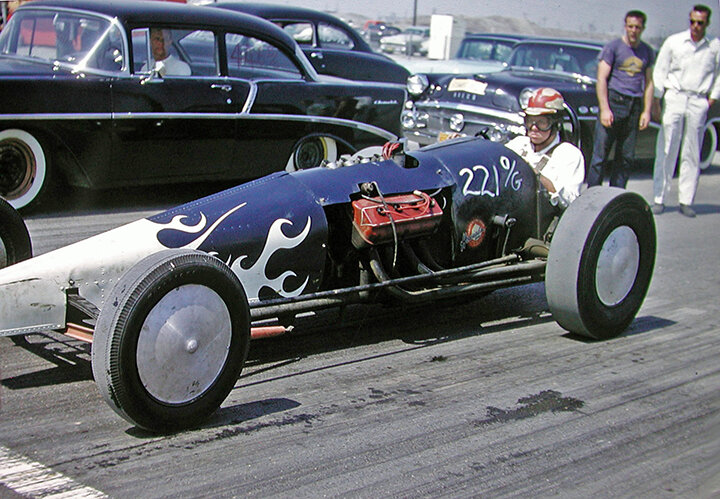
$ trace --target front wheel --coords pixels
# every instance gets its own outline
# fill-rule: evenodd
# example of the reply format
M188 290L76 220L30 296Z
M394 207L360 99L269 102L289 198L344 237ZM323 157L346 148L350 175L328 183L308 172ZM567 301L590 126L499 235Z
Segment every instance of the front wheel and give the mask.
M48 164L45 152L41 144L36 137L25 131L17 129L0 130L0 196L6 199L14 208L19 209L29 205L38 199L47 186L49 178Z
M653 271L656 249L656 236L653 216L645 200L637 194L618 188L592 187L574 201L563 215L553 236L547 263L545 285L549 307L556 321L568 331L595 339L610 339L622 333L635 317L646 295Z
M230 392L239 376L247 354L250 335L248 302L241 283L228 267L219 260L204 253L192 251L164 251L149 256L127 271L115 285L100 313L95 331L92 352L93 374L102 396L115 411L128 421L144 429L156 432L168 432L196 426L215 411Z

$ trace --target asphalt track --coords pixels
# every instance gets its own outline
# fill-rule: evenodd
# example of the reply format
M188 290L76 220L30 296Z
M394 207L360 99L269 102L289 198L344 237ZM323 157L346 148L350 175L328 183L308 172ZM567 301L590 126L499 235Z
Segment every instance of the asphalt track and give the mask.
M556 496L567 497L717 497L720 493L720 324L718 317L720 234L720 167L715 166L702 175L694 219L683 218L674 206L656 219L659 249L650 293L631 328L617 340L590 342L563 332L548 313L542 283L500 291L478 300L407 309L357 307L303 319L291 336L253 342L247 367L221 410L199 429L168 436L147 435L120 419L101 399L92 379L88 346L56 334L33 335L24 347L0 337L0 497L43 497L55 492L65 497L383 497L447 496L452 497ZM28 217L36 255L203 193L198 187L108 192L70 207L63 204ZM640 171L627 186L649 199L652 181Z

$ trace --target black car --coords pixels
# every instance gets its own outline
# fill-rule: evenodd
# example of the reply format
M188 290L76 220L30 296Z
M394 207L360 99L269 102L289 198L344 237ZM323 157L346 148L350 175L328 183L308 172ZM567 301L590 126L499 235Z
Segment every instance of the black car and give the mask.
M483 74L415 74L408 81L409 100L403 113L404 136L423 145L433 143L455 134L474 135L483 132L493 140L502 142L525 132L520 111L532 92L539 87L552 87L562 92L577 128L574 135L588 157L592 147L592 137L598 108L595 89L597 58L602 48L600 43L550 39L524 39L515 44L506 69L498 72Z
M308 8L258 3L251 3L232 1L222 1L210 5L222 8L254 15L267 19L280 26L293 37L300 46L318 73L336 76L353 80L394 82L404 84L409 74L408 70L388 57L373 51L366 41L350 26L341 20L329 14Z
M382 144L400 134L399 119L406 91L396 84L352 81L318 75L293 39L276 25L254 16L218 9L169 2L38 0L19 7L0 35L0 177L0 195L19 208L36 201L57 178L74 186L97 188L157 183L252 179L277 170L307 168L368 146ZM150 37L152 31L163 33L173 61L153 65ZM171 73L181 66L185 75Z

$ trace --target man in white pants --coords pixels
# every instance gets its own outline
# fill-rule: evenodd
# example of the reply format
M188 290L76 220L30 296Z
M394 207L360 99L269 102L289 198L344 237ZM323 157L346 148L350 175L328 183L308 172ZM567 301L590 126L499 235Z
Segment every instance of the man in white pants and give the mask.
M690 14L690 29L670 36L664 42L657 57L653 75L656 94L663 96L662 129L658 134L654 170L654 198L653 213L658 214L664 212L664 204L674 172L681 143L682 147L678 188L680 213L693 218L696 212L691 208L697 189L699 174L700 143L708 109L720 96L720 41L716 39L710 40L704 35L710 20L711 10L705 5L695 5Z

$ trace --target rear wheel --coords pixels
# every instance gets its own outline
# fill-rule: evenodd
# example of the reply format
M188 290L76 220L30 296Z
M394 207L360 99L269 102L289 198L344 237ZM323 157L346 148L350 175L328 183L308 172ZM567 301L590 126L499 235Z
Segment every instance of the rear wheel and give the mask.
M148 256L125 273L114 287L100 313L95 332L92 351L93 374L103 397L114 410L129 422L151 431L166 432L196 426L217 409L233 387L240 373L247 354L250 336L248 303L242 285L230 269L219 260L204 253L191 251L165 251Z
M16 209L22 208L29 205L38 199L47 186L49 177L48 162L42 145L34 136L25 131L17 129L8 129L0 132L0 196L4 198Z
M338 156L337 142L332 138L321 136L310 136L304 138L297 143L293 149L293 152L287 163L286 170L290 172L300 170L312 168L320 165L324 160L331 161L335 161Z
M563 215L553 237L547 263L545 286L549 307L556 321L564 328L574 333L596 339L609 339L622 333L633 320L643 301L650 283L655 259L656 239L654 220L647 204L640 195L617 188L596 187L589 189L573 202Z

